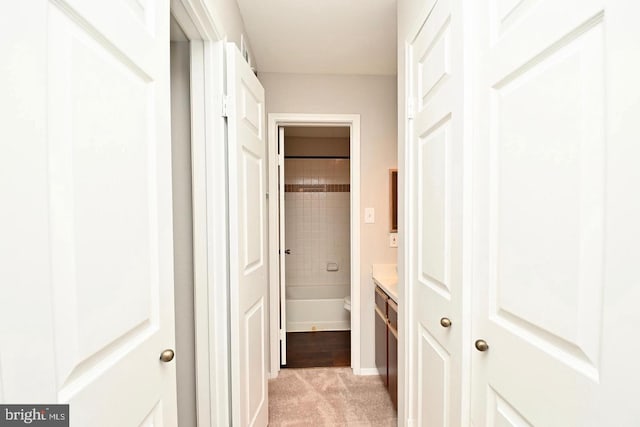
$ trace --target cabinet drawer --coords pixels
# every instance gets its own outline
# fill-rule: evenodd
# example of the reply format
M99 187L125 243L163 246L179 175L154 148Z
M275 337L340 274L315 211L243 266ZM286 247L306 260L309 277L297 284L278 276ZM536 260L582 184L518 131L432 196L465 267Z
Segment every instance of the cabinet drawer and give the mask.
M386 318L387 312L387 302L389 299L385 292L380 288L376 286L375 295L375 303L376 307L383 313Z
M397 322L398 314L398 307L396 303L391 299L388 299L388 309L387 314L390 326L397 331L398 327L398 320Z

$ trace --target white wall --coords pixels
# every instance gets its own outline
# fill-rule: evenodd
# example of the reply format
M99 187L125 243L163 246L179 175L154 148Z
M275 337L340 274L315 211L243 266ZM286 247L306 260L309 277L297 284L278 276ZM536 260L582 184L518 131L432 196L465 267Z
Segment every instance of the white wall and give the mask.
M174 250L174 271L176 339L176 363L178 410L178 419L180 427L196 427L195 345L194 312L193 262L191 166L190 103L190 62L188 42L172 42L170 51L171 57L171 108L172 170Z
M260 73L259 77L265 89L267 113L310 113L361 114L361 208L375 207L376 224L361 224L361 369L374 369L374 289L371 278L371 265L375 263L396 263L396 249L388 247L388 234L390 226L389 211L389 168L396 168L397 150L397 141L396 76L360 76Z

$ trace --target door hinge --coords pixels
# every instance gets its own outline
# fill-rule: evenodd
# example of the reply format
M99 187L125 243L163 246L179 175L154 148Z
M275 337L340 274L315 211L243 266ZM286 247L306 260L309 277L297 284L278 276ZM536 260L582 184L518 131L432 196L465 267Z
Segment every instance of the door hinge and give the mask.
M410 120L414 119L415 115L415 110L414 101L413 97L410 97L407 104L407 118Z
M284 329L280 329L280 340L282 341L286 339L286 331Z
M266 198L269 199L269 192L266 192Z
M227 95L223 95L222 98L222 117L228 117L230 105L230 97Z

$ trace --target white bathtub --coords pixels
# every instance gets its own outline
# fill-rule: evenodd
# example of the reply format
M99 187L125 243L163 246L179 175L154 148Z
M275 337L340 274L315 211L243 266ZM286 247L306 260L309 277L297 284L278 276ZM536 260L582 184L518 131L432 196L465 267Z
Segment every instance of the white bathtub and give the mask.
M328 286L297 286L287 287L286 313L287 325L287 332L328 331L350 330L350 312L344 308L344 297L348 295L349 289L348 285ZM321 298L315 297L321 295Z

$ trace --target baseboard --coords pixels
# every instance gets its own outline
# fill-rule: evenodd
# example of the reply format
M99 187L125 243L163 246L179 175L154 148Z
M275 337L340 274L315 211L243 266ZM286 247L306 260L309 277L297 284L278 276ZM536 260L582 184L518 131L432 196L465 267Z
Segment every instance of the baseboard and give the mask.
M287 332L300 332L323 331L341 331L350 330L350 320L344 321L326 321L312 322L314 321L306 322L287 322Z
M277 373L269 372L267 376L268 379L273 379L277 378L279 373Z
M368 376L379 375L379 372L377 368L361 368L357 371L359 372L354 372L354 374L362 376Z

